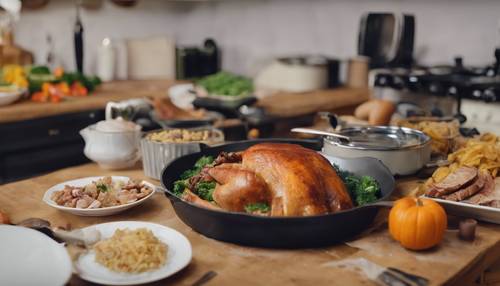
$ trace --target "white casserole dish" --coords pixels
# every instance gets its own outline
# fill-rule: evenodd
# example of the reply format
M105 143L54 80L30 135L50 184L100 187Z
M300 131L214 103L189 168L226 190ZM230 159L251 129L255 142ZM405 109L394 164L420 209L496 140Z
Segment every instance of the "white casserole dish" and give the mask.
M213 128L202 128L200 129L188 129L195 131L206 130L210 130L212 134L208 140L204 141L196 141L180 143L172 142L158 142L147 139L147 135L141 139L141 146L144 175L160 181L162 172L165 166L175 159L182 156L200 151L203 146L207 145L211 145L224 142L224 134L220 130Z

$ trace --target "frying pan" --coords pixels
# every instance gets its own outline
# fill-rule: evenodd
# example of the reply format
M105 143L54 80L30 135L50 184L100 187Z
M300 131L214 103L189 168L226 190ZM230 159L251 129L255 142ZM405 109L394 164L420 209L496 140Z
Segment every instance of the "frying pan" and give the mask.
M216 156L223 151L227 152L242 151L255 144L267 142L298 144L310 149L321 150L321 141L278 139L262 139L258 140L243 141L204 149L200 152L187 155L179 158L170 163L163 171L161 181L166 194L179 218L194 230L206 236L217 240L250 246L276 248L301 248L322 247L346 240L360 233L372 223L382 202L388 198L394 189L395 181L391 173L379 160L371 158L361 158L347 159L327 157L330 161L338 164L340 168L354 173L358 175L368 175L374 177L380 184L382 195L381 199L373 204L331 214L302 217L266 217L234 212L207 209L182 200L174 195L171 191L174 183L180 176L183 171L192 168L197 159L207 155Z

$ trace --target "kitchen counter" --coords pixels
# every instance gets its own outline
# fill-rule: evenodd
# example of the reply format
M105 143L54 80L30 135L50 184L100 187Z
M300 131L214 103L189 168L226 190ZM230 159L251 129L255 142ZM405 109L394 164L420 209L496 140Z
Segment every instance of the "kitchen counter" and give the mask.
M166 96L168 88L174 84L180 82L172 80L146 80L142 81L117 81L103 84L87 97L72 98L57 104L51 103L42 103L26 100L5 106L0 106L0 123L14 122L64 114L93 110L104 109L107 102L124 100L133 98ZM271 114L280 117L288 117L304 115L314 113L318 111L325 111L350 106L354 106L366 101L369 97L369 91L366 89L358 89L341 88L337 89L295 94L285 93L280 93L264 98L257 103L263 107Z
M117 101L148 96L152 97L165 96L168 88L176 82L169 80L149 80L147 81L119 81L101 84L93 93L85 97L76 97L56 104L52 103L40 103L27 100L4 106L0 106L0 123L13 122L39 118L58 115L93 110L104 109L108 101Z
M14 223L30 217L37 217L49 220L53 226L65 226L69 223L74 229L94 224L112 221L129 220L147 221L162 224L180 231L190 240L193 248L193 259L188 267L172 277L158 282L154 285L174 284L179 285L190 285L210 270L218 274L206 285L234 285L237 280L238 285L375 285L362 274L352 268L339 266L343 259L365 258L384 266L390 266L428 278L432 285L450 284L471 285L477 276L494 262L500 258L500 226L480 223L478 227L476 240L472 242L465 242L458 239L456 231L447 231L444 240L439 247L427 251L419 252L405 250L390 238L387 229L383 223L378 223L371 232L345 244L338 244L328 248L295 250L281 250L244 247L212 240L195 232L178 219L168 200L163 194L157 193L146 203L121 214L105 217L79 217L53 209L42 202L43 193L51 186L64 181L81 177L114 174L146 179L140 168L121 171L104 171L95 164L87 164L60 170L47 175L0 186L0 209L9 214ZM414 189L416 182L412 180L398 181L396 194L406 193ZM74 275L70 285L86 285L89 284ZM382 221L388 211L381 211L378 221Z

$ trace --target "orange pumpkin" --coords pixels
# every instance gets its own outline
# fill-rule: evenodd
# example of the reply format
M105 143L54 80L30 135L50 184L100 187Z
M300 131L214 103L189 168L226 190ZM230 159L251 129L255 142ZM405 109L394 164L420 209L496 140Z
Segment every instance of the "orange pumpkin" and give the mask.
M447 216L443 208L437 203L431 199L406 197L396 201L389 215L389 230L392 237L399 242L406 248L414 250L421 250L430 248L438 244L442 241L447 225Z

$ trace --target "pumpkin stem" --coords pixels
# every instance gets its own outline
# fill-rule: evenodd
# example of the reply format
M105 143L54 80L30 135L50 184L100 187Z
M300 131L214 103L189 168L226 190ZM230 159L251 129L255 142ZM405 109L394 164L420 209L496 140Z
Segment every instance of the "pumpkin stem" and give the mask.
M420 198L416 198L416 204L418 207L422 207L423 205L423 204Z

